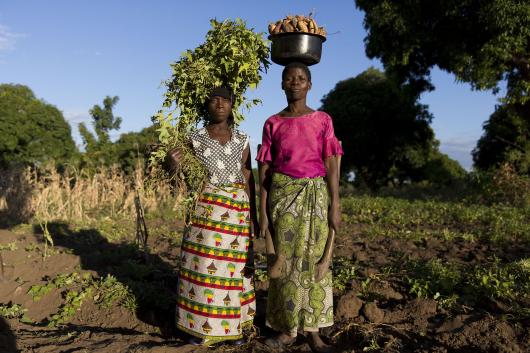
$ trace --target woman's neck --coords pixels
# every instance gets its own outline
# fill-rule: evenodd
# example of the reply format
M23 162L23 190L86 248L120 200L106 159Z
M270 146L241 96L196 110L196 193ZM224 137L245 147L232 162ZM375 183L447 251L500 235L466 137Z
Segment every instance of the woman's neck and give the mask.
M220 122L211 122L205 127L210 131L226 131L230 130L230 127L227 121L224 121Z
M304 99L305 100L288 101L288 103L287 107L283 109L284 114L281 115L288 116L298 116L306 114L315 111L306 105L306 100Z

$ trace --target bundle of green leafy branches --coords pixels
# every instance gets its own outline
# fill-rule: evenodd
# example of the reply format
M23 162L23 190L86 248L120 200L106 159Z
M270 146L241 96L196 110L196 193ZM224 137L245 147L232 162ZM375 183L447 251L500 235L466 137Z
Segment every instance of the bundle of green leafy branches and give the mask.
M173 72L172 77L165 82L167 89L162 109L152 118L158 127L160 146L151 154L150 165L154 171L152 181L168 178L177 182L181 203L188 212L195 202L207 179L207 173L204 167L194 155L187 138L188 134L201 123L207 122L208 114L206 103L211 89L223 85L229 85L234 93L233 112L235 123L239 124L245 117L237 110L242 106L248 109L261 102L257 99L248 99L244 94L249 88L254 89L261 79L261 72L265 72L270 64L268 60L269 51L268 44L261 33L257 33L247 27L242 19L219 21L211 20L211 28L207 34L205 42L193 50L184 51L179 60L171 64ZM176 148L180 149L183 156L176 174L169 174L163 167L167 152Z

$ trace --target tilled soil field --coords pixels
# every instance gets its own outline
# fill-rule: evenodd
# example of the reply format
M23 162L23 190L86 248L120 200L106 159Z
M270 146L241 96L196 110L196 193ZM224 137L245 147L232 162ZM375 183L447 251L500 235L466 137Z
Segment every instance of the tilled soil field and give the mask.
M173 327L177 259L179 251L178 240L170 236L158 235L149 240L149 256L128 242L110 242L95 229L72 229L66 224L57 223L48 225L55 246L46 248L47 256L43 257L45 249L42 233L37 227L19 228L15 231L0 230L2 270L0 282L0 304L9 305L17 304L27 311L10 319L0 318L0 352L207 352L272 352L263 343L265 337L274 334L263 324L268 284L262 269L256 274L257 312L254 329L248 333L248 343L238 347L227 345L205 348L187 345ZM338 352L530 352L530 322L528 313L516 311L530 306L528 302L515 302L502 299L484 299L455 303L417 295L401 269L405 261L426 261L435 258L465 265L481 265L494 257L501 262L510 262L530 257L528 245L511 242L496 244L475 241L432 239L417 241L365 235L362 226L346 223L338 238L335 253L335 270L338 285L335 291L335 325L322 331L324 338ZM137 304L132 311L123 300L119 306L109 295L108 305L93 291L83 296L83 278L102 279L109 276L127 285ZM37 299L28 293L34 284L44 286L60 275L68 275L76 272L81 275L39 294ZM289 347L288 352L311 352L310 347L301 334L295 344ZM263 269L264 243L258 239L255 245L257 267ZM70 311L60 309L79 298L83 303ZM68 285L75 287L75 298L68 299Z

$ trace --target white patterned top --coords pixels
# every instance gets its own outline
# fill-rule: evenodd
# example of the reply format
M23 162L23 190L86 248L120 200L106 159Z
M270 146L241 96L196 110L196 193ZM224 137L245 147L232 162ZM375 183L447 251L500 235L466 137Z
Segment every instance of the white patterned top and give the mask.
M206 167L209 173L210 184L219 185L223 185L235 183L245 183L241 164L243 153L249 142L249 137L244 133L236 129L232 129L232 135L230 140L224 145L214 139L210 138L206 128L202 128L190 133L189 137L196 155L199 159Z

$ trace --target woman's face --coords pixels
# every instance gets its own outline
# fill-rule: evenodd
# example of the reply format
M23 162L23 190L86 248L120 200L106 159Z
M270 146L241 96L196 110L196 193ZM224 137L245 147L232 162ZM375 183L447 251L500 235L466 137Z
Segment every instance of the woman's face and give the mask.
M230 114L232 109L232 105L231 100L220 96L213 96L208 103L208 109L210 116L211 121L216 123L226 121Z
M307 95L307 93L311 88L311 83L306 73L303 69L299 68L290 68L285 74L282 80L282 88L285 92L288 101L304 99Z

